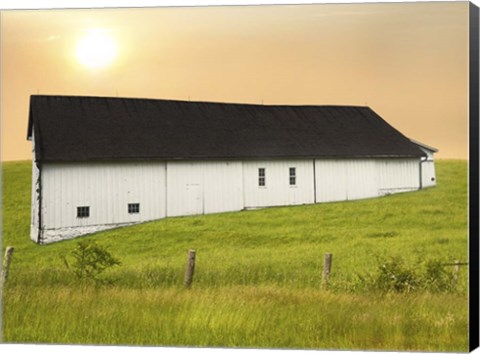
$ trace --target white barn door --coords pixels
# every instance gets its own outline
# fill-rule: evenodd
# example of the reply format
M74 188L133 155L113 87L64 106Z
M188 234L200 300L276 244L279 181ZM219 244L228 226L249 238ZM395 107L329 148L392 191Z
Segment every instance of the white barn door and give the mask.
M193 162L176 162L174 163L167 163L167 216L178 216L202 214L203 212L203 170L199 165Z
M196 183L198 184L192 183L194 184L186 184L185 207L185 215L194 215L203 214L204 212L203 208L204 204L203 185Z
M375 160L361 159L343 159L333 160L315 160L315 167L316 191L316 202L324 202L352 200L375 197L378 196L378 169Z
M199 161L191 162L176 161L167 163L167 181L166 185L167 193L167 216L173 216L196 215L239 210L243 209L242 166L241 162L220 161L202 162Z
M436 178L434 161L433 160L429 160L425 162L422 162L421 167L422 188L431 187L436 185Z

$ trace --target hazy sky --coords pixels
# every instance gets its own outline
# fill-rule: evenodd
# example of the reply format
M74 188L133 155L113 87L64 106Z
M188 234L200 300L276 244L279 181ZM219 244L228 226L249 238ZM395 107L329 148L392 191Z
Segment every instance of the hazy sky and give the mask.
M31 158L31 147L26 138L30 94L51 94L135 97L273 104L309 104L368 105L404 135L438 148L440 158L468 158L468 2L445 3L322 4L312 5L131 9L6 11L1 13L1 155L3 160L23 160ZM117 52L111 63L102 68L90 68L79 61L76 55L80 41L93 33L110 38ZM94 50L98 52L106 50L107 43Z

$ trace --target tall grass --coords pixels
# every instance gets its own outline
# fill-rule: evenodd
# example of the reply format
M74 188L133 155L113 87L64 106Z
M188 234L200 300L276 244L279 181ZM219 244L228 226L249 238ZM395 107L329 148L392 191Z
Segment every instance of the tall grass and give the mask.
M16 247L8 287L4 294L4 340L11 342L37 342L262 347L461 351L467 350L467 330L468 288L466 269L462 269L456 291L451 293L378 294L363 286L359 279L375 273L382 259L400 256L408 267L421 267L430 260L449 263L455 260L467 261L467 165L465 161L438 161L437 166L438 187L409 193L368 200L267 209L191 217L171 218L83 237L94 239L122 261L122 265L106 273L110 286L80 288L64 266L62 259L74 249L79 240L71 240L45 246L36 245L29 240L30 196L30 165L26 163L4 163L3 204L4 227L3 244ZM188 248L197 249L197 261L192 291L184 291L181 287ZM322 255L327 252L334 253L329 292L321 288Z
M189 291L171 288L160 291L152 290L143 291L117 288L81 289L71 287L23 289L25 291L8 291L5 304L7 310L15 308L5 319L6 339L12 341L20 340L29 342L140 345L161 345L223 347L258 347L336 349L431 350L454 351L467 348L466 333L468 329L466 321L467 307L463 305L463 298L457 294L443 295L423 294L415 297L403 295L376 296L340 295L322 291L305 289L301 291L284 288L264 286L256 287L238 286L218 289L193 289Z

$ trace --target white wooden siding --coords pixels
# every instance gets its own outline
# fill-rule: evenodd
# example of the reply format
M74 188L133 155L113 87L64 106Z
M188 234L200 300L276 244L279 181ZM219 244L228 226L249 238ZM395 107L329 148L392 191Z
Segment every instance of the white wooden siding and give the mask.
M425 162L422 162L421 166L422 174L422 188L431 187L436 185L436 177L434 161L430 160L429 160Z
M413 158L409 159L379 159L337 160L315 160L316 190L316 202L326 202L369 198L391 193L395 193L418 189L419 187L419 172L418 159Z
M322 202L362 199L378 196L378 174L375 160L370 159L360 160L335 160L315 160L315 166L316 170L315 174L316 178L316 202Z
M408 159L383 159L377 160L377 165L379 169L380 184L379 187L380 195L389 194L418 189L420 185L419 159Z
M203 214L240 210L243 209L242 162L236 162L216 161L214 162L167 162L167 216L177 216Z
M179 162L177 163L167 163L167 216L193 215L203 213L204 206L203 199L203 171L200 165L196 163L185 163Z
M422 188L431 187L436 185L436 177L434 161L434 152L428 149L418 146L422 151L427 154L426 161L421 163L422 179Z
M73 163L44 163L41 172L42 195L41 202L42 223L44 227L41 242L47 243L120 226L166 217L214 213L261 207L304 204L319 202L341 201L366 198L418 189L420 185L419 159L386 159L315 160L311 159L283 160L186 162L176 161ZM32 169L32 216L31 239L37 241L38 235L38 205L36 196L38 171L34 165ZM422 163L424 178L435 174L432 161ZM86 218L77 218L77 208L81 206L90 206L90 216ZM140 214L128 214L128 203L140 203ZM265 186L259 186L259 168L265 168ZM296 185L290 185L290 170L295 167Z
M344 161L336 160L316 160L315 165L316 199L316 202L329 202L334 201L347 200L347 166Z
M52 163L44 164L42 170L42 222L46 229L54 229L70 227L79 227L91 225L103 225L146 221L165 217L165 163L129 162L120 163ZM81 206L90 206L90 214L89 218L77 218L77 208ZM128 214L128 203L140 203L140 214Z
M242 177L242 162L209 162L205 164L209 167L205 169L204 178L205 191L204 195L205 199L204 209L204 213L214 213L228 211L236 211L244 209Z
M39 222L39 199L40 195L39 191L40 185L40 178L39 170L35 162L35 149L33 131L32 132L32 177L31 200L31 216L30 237L34 242L38 242Z
M313 159L308 160L285 160L273 161L269 160L259 161L247 161L243 162L243 177L245 201L245 207L249 208L273 206L284 205L293 205L314 203ZM289 168L296 167L296 186L290 186L289 181ZM258 168L265 168L265 186L259 186L259 177Z
M377 165L377 161L373 159L362 159L358 160L345 160L347 176L347 200L352 200L376 197L379 195L379 187L378 189L379 179Z

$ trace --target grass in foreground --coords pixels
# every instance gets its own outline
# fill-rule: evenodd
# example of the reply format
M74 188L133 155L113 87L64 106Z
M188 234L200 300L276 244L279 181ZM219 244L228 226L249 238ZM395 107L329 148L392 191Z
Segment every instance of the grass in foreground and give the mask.
M110 272L107 278L114 286L79 288L64 268L61 256L69 253L80 240L75 240L44 246L35 245L29 239L30 187L30 165L26 163L4 163L4 245L16 247L9 285L4 294L4 340L10 342L80 343L304 348L467 351L468 312L467 271L462 269L457 291L452 294L392 294L384 296L364 290L355 275L374 273L379 264L376 258L401 256L410 266L431 259L447 262L467 260L467 166L465 161L439 161L437 165L437 188L369 200L277 208L194 217L167 219L89 236L122 260L122 266ZM181 289L186 250L197 249L197 264L193 289L187 292ZM324 252L334 253L330 292L321 289L321 271Z
M179 289L147 290L143 291L117 288L98 289L90 288L82 290L68 287L26 289L8 292L5 304L7 312L5 323L7 338L16 338L29 342L140 345L167 345L220 347L255 347L343 349L428 350L456 351L467 346L465 335L469 330L466 322L467 312L463 297L457 294L390 295L386 296L338 294L315 290L300 291L274 287L263 287L236 286L217 289L193 289L189 291Z

